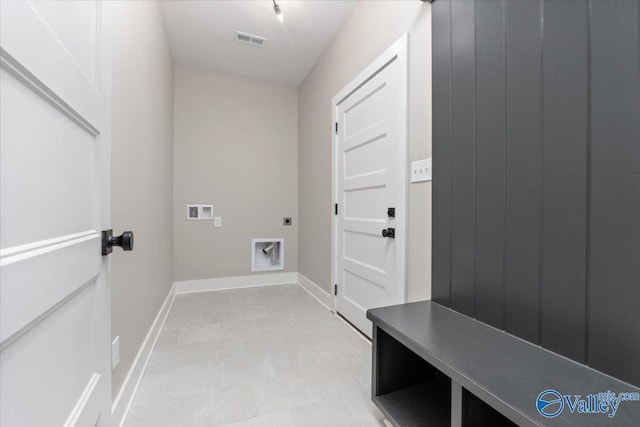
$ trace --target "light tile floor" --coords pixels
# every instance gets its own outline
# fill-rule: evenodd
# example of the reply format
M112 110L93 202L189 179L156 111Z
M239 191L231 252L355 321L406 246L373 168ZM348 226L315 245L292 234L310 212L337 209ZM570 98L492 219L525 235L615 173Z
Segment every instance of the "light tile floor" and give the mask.
M181 295L177 295L125 423L125 427L183 427L332 426L384 426L383 416L370 401L371 345L297 285L282 285Z

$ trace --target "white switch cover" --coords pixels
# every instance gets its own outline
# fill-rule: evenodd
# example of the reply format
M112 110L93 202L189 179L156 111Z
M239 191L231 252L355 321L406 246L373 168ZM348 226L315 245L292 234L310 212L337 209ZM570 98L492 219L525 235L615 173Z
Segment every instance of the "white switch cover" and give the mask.
M116 336L113 341L112 344L112 350L111 359L112 371L116 371L115 370L119 364L120 358L119 337L120 336Z
M214 218L214 227L221 227L222 225L222 218L219 216Z
M411 162L411 182L413 183L427 181L432 181L432 158Z

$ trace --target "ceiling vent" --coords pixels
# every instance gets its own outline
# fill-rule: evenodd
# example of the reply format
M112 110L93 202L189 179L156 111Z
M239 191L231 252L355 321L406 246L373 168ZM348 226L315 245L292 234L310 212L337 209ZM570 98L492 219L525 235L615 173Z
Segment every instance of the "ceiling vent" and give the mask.
M256 47L264 47L267 40L266 38L251 34L237 31L235 33L235 41Z

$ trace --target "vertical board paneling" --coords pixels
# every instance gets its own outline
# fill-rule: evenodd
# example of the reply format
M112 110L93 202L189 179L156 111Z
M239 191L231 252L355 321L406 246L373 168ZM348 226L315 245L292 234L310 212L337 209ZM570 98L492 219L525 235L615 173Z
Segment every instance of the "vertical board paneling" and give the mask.
M640 385L640 366L638 362L640 355L640 296L640 68L639 1L593 1L591 5L591 125L591 203L589 287L589 306L588 365L636 385Z
M540 1L510 1L505 3L506 29L506 213L506 264L505 327L506 331L534 343L539 343L539 277L541 178L541 32Z
M433 139L439 142L433 146L433 185L432 204L433 208L432 257L432 300L449 307L450 301L451 243L451 42L451 3L446 0L432 4L432 21L433 33L439 35L433 38L432 54L433 58L432 84L433 110Z
M451 135L452 157L452 211L451 216L452 238L451 307L464 314L474 317L474 276L475 254L475 129L475 46L474 13L475 3L464 0L452 0L451 5L452 28L451 94L452 130Z
M505 153L505 83L504 60L504 1L482 0L476 2L476 178L476 318L498 328L504 328L504 265Z
M436 301L544 347L636 385L640 385L640 202L640 1L630 0L497 1L493 0L457 1L439 0L433 4L433 141L434 163L433 294Z
M559 2L545 2L544 16L543 89L543 190L542 283L542 346L584 363L585 353L585 340L586 314L585 302L587 189L587 0L572 0Z

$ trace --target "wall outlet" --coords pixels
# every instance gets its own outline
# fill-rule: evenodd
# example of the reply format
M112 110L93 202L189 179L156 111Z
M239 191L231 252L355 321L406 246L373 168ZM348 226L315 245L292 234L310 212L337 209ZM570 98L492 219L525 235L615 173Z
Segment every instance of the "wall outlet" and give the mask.
M222 218L219 216L214 218L214 227L221 227L222 225Z
M111 367L112 371L116 371L115 370L119 364L120 360L120 349L119 336L116 336L113 341L112 343L111 360Z
M432 158L411 162L411 182L413 183L427 181L432 181Z

